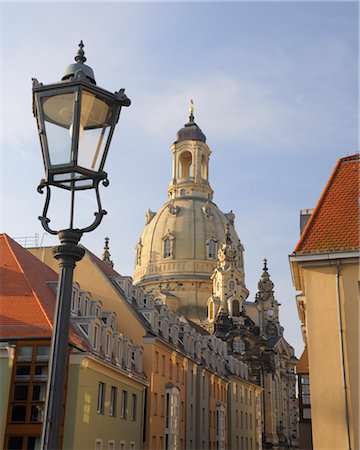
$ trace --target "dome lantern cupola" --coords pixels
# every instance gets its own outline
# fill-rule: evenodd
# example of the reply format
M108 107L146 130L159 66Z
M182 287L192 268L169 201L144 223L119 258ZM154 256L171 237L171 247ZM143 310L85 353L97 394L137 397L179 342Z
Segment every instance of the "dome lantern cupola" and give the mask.
M190 103L189 114L189 122L185 124L183 128L178 131L177 136L175 143L178 143L187 140L195 140L200 141L204 143L206 142L206 137L194 120L194 110L193 99Z
M204 134L195 122L193 101L191 99L189 121L177 134L177 139L171 147L173 158L172 179L168 190L169 200L173 200L179 197L196 197L211 200L213 195L213 191L210 186L209 181L209 160L211 152L206 143L206 138Z

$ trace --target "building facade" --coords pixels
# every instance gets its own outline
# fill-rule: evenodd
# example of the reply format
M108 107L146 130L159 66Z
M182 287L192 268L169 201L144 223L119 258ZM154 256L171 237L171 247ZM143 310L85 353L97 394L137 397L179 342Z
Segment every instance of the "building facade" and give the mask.
M142 444L143 404L145 390L148 384L142 372L142 348L135 346L116 329L113 312L104 310L100 301L92 296L90 292L82 290L79 284L74 284L71 309L71 329L69 337L69 353L62 433L62 444L64 449L140 449ZM1 449L39 449L44 411L51 335L56 296L57 274L6 235L0 235L1 265L0 299L1 303L0 328L1 410Z
M354 449L359 448L359 265L359 254L360 228L358 199L359 193L359 154L342 158L338 161L314 210L312 211L293 254L289 256L294 286L299 293L296 298L304 342L307 346L310 381L312 434L314 448L331 448Z

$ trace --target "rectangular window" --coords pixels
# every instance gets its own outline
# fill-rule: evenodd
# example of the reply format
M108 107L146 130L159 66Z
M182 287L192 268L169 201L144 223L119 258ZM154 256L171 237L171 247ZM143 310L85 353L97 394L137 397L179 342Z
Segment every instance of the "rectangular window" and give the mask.
M41 361L41 362L50 360L49 359L50 346L38 346L36 349L36 361Z
M116 417L117 413L117 387L111 386L111 390L110 405L110 416Z
M155 365L154 369L155 373L158 373L159 358L159 354L156 350L155 352L155 356L154 367Z
M105 393L105 383L99 382L98 389L98 394L97 413L100 414L104 414Z
M113 440L109 440L108 443L108 450L115 450L115 441Z
M17 348L17 361L32 361L32 353L33 347L29 346L23 346Z
M96 439L95 444L95 450L102 450L102 440L100 439Z
M131 419L132 421L136 421L137 413L137 396L136 394L132 394L132 400L131 415Z
M165 355L162 355L162 375L165 376Z
M158 394L156 393L154 393L153 409L153 415L156 416L157 414L157 408Z
M122 392L121 407L121 416L119 416L123 419L126 419L127 417L127 391L123 390Z
M95 324L94 331L94 339L93 346L95 350L98 350L98 343L99 327L96 325Z
M170 358L169 363L169 378L171 381L172 377L172 361Z

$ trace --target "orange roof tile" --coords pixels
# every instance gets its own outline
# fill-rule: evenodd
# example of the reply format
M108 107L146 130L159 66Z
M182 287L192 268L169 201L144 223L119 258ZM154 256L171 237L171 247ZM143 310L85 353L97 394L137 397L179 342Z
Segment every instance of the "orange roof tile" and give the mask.
M315 253L339 251L359 250L360 231L359 208L359 166L360 158L359 153L351 156L339 159L317 204L295 248L294 253L302 254L307 253Z
M34 338L51 337L52 333L56 295L49 285L50 282L57 282L58 276L53 270L5 234L0 234L0 338ZM70 339L72 343L86 349L86 345L81 336L76 333L75 329L71 326Z
M296 366L296 373L299 374L308 374L309 372L308 352L308 350L307 345L304 349L302 354Z

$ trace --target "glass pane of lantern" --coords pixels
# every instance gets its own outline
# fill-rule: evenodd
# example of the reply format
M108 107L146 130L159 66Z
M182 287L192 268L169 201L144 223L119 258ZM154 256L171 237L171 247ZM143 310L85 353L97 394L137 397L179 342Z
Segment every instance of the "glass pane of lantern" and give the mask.
M98 171L102 159L109 133L111 127L105 127L99 128L85 130L82 138L79 142L78 163L80 166L94 171Z
M43 98L43 107L45 128L49 152L50 165L69 164L71 161L71 150L72 128L74 105L74 93L65 93Z
M98 171L103 156L110 129L109 122L110 108L108 104L91 93L83 90L82 99L81 114L79 136L78 165L87 169Z

